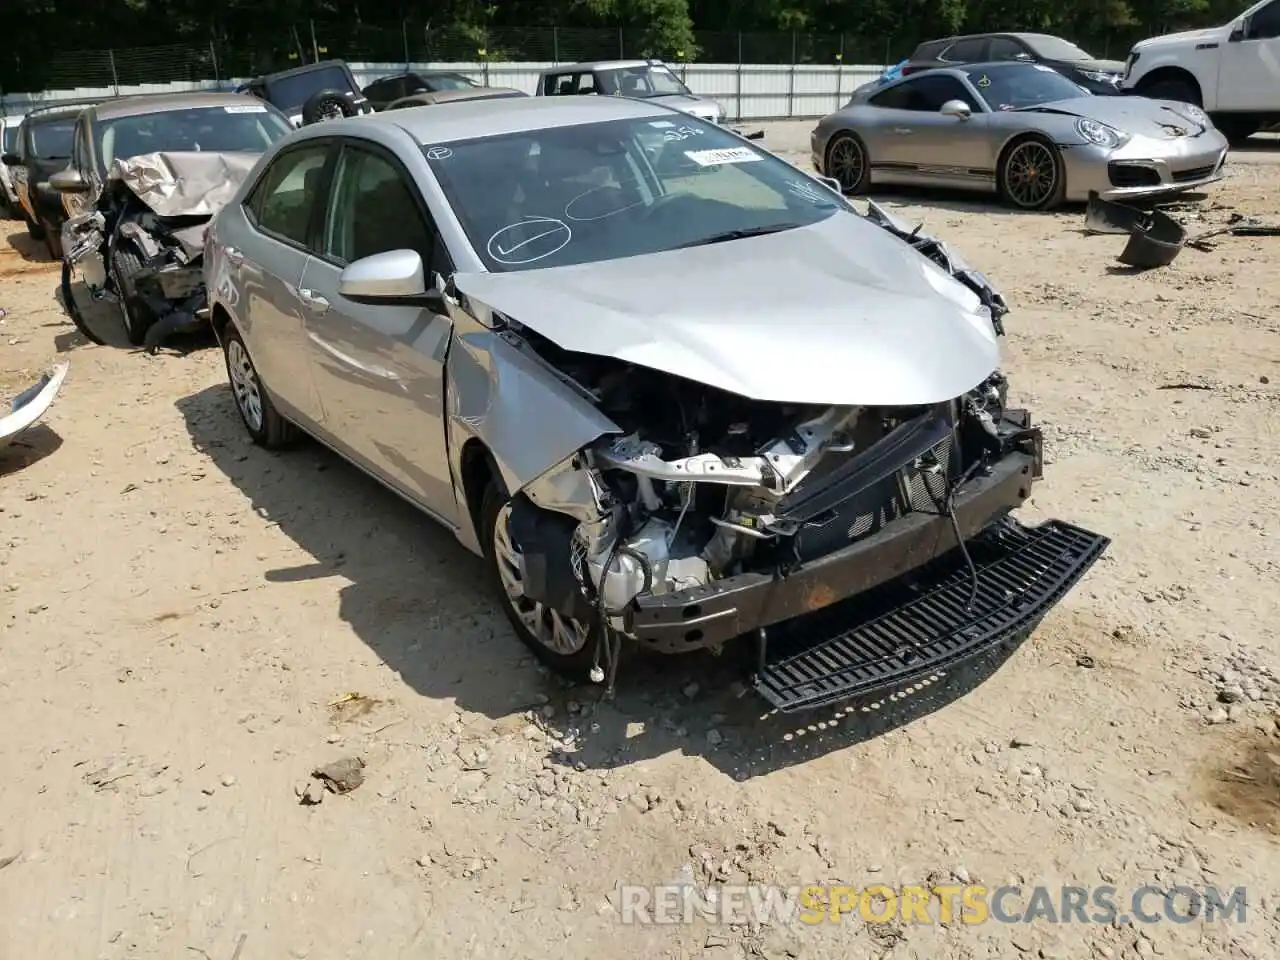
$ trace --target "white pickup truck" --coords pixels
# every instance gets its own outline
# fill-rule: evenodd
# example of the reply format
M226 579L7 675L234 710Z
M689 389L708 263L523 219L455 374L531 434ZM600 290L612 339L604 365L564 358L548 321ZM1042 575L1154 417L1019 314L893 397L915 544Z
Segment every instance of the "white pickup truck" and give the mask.
M1233 143L1245 139L1266 125L1280 120L1280 0L1260 0L1227 25L1154 37L1138 42L1130 52L1120 87L1125 93L1197 104L1210 114L1215 124Z

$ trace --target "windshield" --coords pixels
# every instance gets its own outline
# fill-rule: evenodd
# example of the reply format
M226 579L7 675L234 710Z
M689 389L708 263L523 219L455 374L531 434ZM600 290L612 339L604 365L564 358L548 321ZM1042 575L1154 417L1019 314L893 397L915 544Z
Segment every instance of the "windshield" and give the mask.
M114 159L132 157L155 152L264 152L269 146L292 130L288 122L262 104L251 103L181 109L125 117L101 122L98 128L98 152L104 174Z
M575 125L425 146L425 155L471 243L490 271L511 271L609 260L811 225L849 208L844 200L788 164L720 128L695 119L642 118Z
M450 73L448 74L435 74L427 75L423 78L430 89L438 91L443 90L464 90L478 86L475 82L463 75Z
M615 94L631 98L646 98L671 95L690 95L688 88L667 67L659 65L638 66L597 71L597 77L604 93Z
M31 151L32 156L43 159L57 159L70 158L74 139L75 117L63 119L32 123L30 135Z
M1066 61L1093 60L1092 56L1079 47L1061 38L1049 36L1024 37L1025 41L1041 58Z
M1010 64L965 70L966 74L992 110L1007 111L1090 95L1087 91L1068 80L1051 68L1037 64Z
M267 94L271 102L281 109L287 112L299 109L316 93L328 90L335 90L345 93L356 93L346 70L336 64L283 78L270 80L267 84Z
M0 142L0 149L3 152L15 152L17 148L17 136L18 128L16 124L11 126L7 126L3 128L2 142Z

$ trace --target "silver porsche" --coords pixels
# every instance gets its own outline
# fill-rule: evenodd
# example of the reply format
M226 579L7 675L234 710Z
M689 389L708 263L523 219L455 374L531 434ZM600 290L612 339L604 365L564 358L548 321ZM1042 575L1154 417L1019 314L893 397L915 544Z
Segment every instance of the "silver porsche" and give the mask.
M811 133L812 162L819 172L838 181L845 192L860 193L874 184L910 184L997 192L1008 204L1021 209L1050 209L1065 201L1084 201L1091 191L1112 200L1143 198L1195 189L1222 179L1228 143L1203 111L1191 104L1134 97L1096 97L1047 66L1017 62L998 62L919 72L889 84L862 86L845 107L823 118Z
M214 328L223 348L235 407L250 437L265 448L285 445L301 428L451 530L482 562L517 636L564 674L612 683L625 645L668 654L722 648L739 637L758 691L786 711L929 682L938 671L1026 635L1104 550L1106 539L1059 521L1026 528L1009 517L1042 474L1042 442L1028 412L1010 407L998 349L1006 305L988 281L943 245L873 206L862 212L824 183L722 127L659 104L615 97L525 97L410 108L301 128L273 147L212 223L204 262Z

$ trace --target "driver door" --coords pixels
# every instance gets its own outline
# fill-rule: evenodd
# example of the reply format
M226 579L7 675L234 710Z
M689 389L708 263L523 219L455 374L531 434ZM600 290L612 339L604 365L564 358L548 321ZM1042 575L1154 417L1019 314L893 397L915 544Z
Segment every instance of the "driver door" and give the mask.
M450 319L419 306L363 305L346 300L339 291L339 278L345 265L368 256L397 249L412 249L420 254L429 285L437 273L446 277L454 270L424 201L407 169L393 153L370 142L345 137L331 185L319 255L308 260L298 292L304 306L304 323L316 386L325 403L325 429L334 445L374 475L447 522L454 522L456 503L445 443L444 366L453 328Z
M1280 59L1280 0L1272 0L1247 18L1245 34L1239 41L1222 43L1219 50L1218 102L1215 108L1222 111L1256 111L1273 110L1280 99L1275 72Z
M994 161L988 139L988 123L982 107L966 86L955 77L935 74L915 77L886 90L871 101L875 105L885 97L886 117L878 126L879 134L875 147L868 146L877 179L951 187L975 188L988 186L993 175ZM967 120L941 114L942 105L951 100L960 100L968 104L972 112Z

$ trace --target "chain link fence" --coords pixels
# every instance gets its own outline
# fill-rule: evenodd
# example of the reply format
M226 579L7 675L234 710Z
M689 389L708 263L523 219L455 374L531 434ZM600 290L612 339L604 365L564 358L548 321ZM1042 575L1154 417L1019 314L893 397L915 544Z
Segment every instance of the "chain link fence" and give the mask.
M0 60L1 93L88 88L109 89L175 82L224 82L331 57L357 62L405 64L463 62L561 62L658 57L674 62L741 64L891 64L908 56L922 38L912 34L886 37L714 31L695 32L689 49L665 49L644 29L522 28L438 28L403 22L397 27L377 27L311 20L266 31L249 45L211 36L207 41L162 46L55 52L34 64L29 60L8 70ZM1100 58L1123 58L1132 44L1148 34L1141 29L1078 39L1083 47Z

